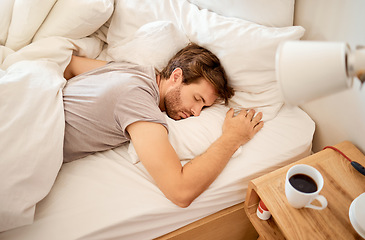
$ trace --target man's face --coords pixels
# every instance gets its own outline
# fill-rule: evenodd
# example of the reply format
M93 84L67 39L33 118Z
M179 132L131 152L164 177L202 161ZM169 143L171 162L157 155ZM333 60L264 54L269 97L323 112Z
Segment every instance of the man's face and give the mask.
M165 96L164 103L166 112L169 117L176 120L187 118L191 116L199 116L202 109L207 106L211 106L215 102L217 98L216 91L212 85L208 81L202 78L198 82L187 85L181 83L168 91Z

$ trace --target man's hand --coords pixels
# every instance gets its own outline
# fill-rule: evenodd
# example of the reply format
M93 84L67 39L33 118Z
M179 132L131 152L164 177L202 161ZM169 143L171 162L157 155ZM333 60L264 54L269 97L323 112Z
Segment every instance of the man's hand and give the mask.
M250 110L248 111L242 110L238 115L234 116L234 110L230 109L227 113L223 126L222 135L227 137L231 142L233 144L237 144L237 148L246 143L253 138L256 133L263 127L263 122L261 121L262 117L262 113L260 112L255 115L255 110Z

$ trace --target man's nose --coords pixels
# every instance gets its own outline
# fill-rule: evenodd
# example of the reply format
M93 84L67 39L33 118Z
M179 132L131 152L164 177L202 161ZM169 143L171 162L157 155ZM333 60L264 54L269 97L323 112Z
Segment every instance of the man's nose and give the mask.
M198 104L200 105L195 105L191 110L192 115L195 116L199 116L202 110L203 106L204 105L202 105Z

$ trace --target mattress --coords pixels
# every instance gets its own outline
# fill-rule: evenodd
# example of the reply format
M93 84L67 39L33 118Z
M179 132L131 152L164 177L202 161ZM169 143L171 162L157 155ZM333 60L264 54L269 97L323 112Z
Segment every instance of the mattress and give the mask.
M54 240L81 239L152 239L172 231L220 210L244 201L248 184L250 180L271 171L311 154L311 146L315 125L311 118L303 111L296 107L292 108L284 105L280 110L275 118L266 122L264 128L233 157L220 175L206 191L202 194L187 208L180 208L168 200L158 188L151 177L140 162L133 161L128 151L129 143L115 149L95 154L79 160L63 165L50 192L36 207L35 220L33 224L0 233L0 239L24 239L31 240L50 239Z

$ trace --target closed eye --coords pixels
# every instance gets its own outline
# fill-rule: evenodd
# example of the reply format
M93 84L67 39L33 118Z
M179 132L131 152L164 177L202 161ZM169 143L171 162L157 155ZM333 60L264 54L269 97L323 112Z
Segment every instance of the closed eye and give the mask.
M196 102L197 101L202 101L205 105L206 102L204 98L202 97L195 97Z

